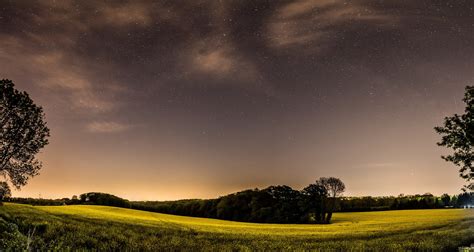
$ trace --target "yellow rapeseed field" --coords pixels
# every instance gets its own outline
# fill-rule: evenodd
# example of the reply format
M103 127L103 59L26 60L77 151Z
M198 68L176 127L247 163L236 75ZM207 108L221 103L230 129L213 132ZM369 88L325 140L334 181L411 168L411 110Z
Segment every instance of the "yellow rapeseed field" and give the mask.
M468 245L474 241L474 210L460 209L409 210L348 213L335 213L332 224L327 225L305 224L258 224L179 216L104 206L76 205L66 206L32 206L7 203L0 208L0 217L19 223L23 230L35 228L41 248L92 248L103 249L134 248L154 250L159 249L201 249L208 250L222 249L226 250L285 249L291 250L308 249L337 250L365 250L369 249L400 250L422 249L437 250L455 249L459 246Z

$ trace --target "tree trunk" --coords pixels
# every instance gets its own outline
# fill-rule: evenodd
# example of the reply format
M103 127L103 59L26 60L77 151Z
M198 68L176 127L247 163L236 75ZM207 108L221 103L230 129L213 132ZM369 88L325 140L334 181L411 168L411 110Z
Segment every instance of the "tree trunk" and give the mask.
M333 211L334 211L336 203L336 198L334 197L330 199L329 200L329 204L328 211L327 215L325 219L325 223L329 224L331 220Z
M332 217L332 211L330 211L329 213L328 211L325 222L328 224L329 224Z

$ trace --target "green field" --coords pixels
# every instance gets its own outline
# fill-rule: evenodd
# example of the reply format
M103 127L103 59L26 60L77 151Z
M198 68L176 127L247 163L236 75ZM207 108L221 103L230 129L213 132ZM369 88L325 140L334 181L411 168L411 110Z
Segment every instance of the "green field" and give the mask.
M200 218L177 216L112 207L79 205L71 206L33 206L7 203L0 207L0 227L14 229L16 225L20 232L27 235L8 236L4 229L1 242L20 248L28 243L26 236L30 233L29 248L50 249L69 249L93 248L101 250L122 249L139 249L148 250L169 249L204 250L263 250L275 249L296 250L307 249L340 250L453 250L462 245L467 245L474 241L474 211L459 209L415 210L351 213L335 213L333 224L327 225L295 224L260 224L246 223Z

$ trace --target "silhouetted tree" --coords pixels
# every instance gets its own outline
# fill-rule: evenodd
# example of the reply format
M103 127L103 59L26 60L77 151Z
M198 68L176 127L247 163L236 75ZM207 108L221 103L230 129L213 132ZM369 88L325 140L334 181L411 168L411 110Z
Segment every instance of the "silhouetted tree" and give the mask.
M296 223L301 221L301 210L299 206L300 196L300 192L291 188L291 187L285 185L281 186L270 186L263 191L267 193L272 197L273 202L272 207L274 209L273 214L274 222L285 223Z
M232 220L239 221L243 221L250 217L251 215L252 208L250 204L255 194L259 192L256 190L247 190L222 197L217 206L217 218Z
M44 114L42 108L34 104L27 93L16 90L12 81L3 79L5 80L0 80L0 124L1 128L0 135L0 174L15 187L18 188L25 185L30 177L37 175L41 167L41 163L34 157L44 146L48 144L49 131L44 120Z
M11 191L7 183L5 182L0 182L0 204L6 198L10 197L11 195Z
M318 181L315 183L309 185L302 190L302 194L304 195L305 199L306 212L314 214L315 221L318 223L322 223L325 221L326 209L326 201L328 194L326 187Z
M440 146L444 146L453 150L453 154L441 157L447 161L451 162L460 167L459 173L462 178L466 179L468 183L464 188L468 190L474 190L474 183L470 182L474 179L474 86L467 86L463 101L466 103L465 113L461 115L456 114L451 117L445 117L444 122L444 126L440 127L435 127L436 132L443 136L442 137L441 141L437 143Z
M329 224L332 217L332 214L336 208L337 201L337 197L341 196L342 194L345 190L345 185L340 179L332 177L326 178L324 177L319 179L319 183L321 184L325 187L328 194L327 213L324 222Z
M450 205L454 207L460 207L457 205L457 201L458 197L455 195L454 194L451 198Z
M131 206L129 201L113 195L105 193L95 192L90 192L88 193L84 193L79 196L81 205L82 204L101 205L112 206L130 208Z
M448 206L450 205L451 197L447 194L446 193L441 196L441 201L442 201L444 206Z
M463 193L458 195L457 200L457 206L459 207L463 207L467 205L474 205L474 193L470 192L465 192Z

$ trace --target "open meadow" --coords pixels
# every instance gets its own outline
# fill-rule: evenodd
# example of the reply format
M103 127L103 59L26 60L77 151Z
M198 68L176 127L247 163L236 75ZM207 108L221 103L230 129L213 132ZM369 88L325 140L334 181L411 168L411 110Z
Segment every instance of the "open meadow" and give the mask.
M0 245L7 245L15 249L29 247L35 249L97 249L101 250L122 249L142 249L147 250L170 249L209 250L236 250L275 249L295 250L304 249L342 250L453 250L462 245L468 245L474 241L474 211L465 209L406 210L394 211L345 213L335 213L332 225L317 224L263 224L247 223L201 218L178 216L113 207L84 205L58 206L35 206L7 203L0 207L0 232L4 229L11 229L0 234Z

